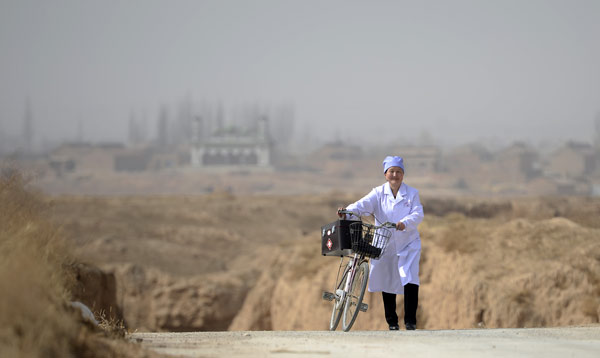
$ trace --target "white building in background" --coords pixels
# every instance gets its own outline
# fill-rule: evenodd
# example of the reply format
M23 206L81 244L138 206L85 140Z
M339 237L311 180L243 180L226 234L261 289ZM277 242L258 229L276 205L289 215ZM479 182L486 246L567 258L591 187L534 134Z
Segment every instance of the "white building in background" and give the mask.
M262 117L258 119L256 128L253 130L243 131L238 128L220 129L211 136L205 136L202 132L202 123L200 119L196 119L193 123L192 131L191 166L197 168L241 167L248 168L271 168L271 143L268 131L268 121L266 117Z

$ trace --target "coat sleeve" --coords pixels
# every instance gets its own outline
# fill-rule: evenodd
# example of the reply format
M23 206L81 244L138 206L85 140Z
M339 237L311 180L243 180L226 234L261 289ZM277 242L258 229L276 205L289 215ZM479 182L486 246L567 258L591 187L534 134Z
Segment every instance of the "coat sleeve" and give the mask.
M374 189L365 196L354 203L348 205L346 209L350 211L358 213L361 216L366 216L374 214L375 210L379 207L379 201L376 189Z
M406 227L405 230L410 231L416 230L418 225L423 219L424 215L423 208L419 196L418 191L416 191L414 196L412 200L411 210L409 214L399 221L404 223Z

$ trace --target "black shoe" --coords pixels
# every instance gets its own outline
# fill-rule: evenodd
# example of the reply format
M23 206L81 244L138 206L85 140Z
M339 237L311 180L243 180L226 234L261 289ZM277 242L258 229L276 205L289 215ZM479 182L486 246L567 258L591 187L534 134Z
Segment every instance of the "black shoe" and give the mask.
M405 326L406 330L416 330L416 324L408 323L406 323Z
M399 330L399 326L397 325L390 325L389 328L389 330Z

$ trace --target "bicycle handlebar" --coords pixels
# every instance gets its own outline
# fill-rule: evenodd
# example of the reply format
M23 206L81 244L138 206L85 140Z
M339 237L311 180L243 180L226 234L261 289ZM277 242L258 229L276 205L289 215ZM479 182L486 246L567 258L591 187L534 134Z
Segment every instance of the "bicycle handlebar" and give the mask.
M349 211L345 209L340 209L342 210L338 210L338 214L345 214L355 216L360 218L360 215L351 211ZM378 226L388 228L397 228L397 227L396 223L388 222L386 222Z
M381 225L382 226L388 228L397 228L397 225L394 223L390 222L386 222Z
M351 211L349 211L345 209L340 209L339 211L338 209L338 214L346 214L359 217L361 216L359 215L358 214Z

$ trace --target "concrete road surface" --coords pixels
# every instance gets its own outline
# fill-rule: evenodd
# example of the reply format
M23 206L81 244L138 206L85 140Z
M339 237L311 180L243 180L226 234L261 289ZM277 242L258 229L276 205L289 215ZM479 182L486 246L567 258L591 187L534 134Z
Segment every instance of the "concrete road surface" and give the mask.
M600 325L585 327L510 329L434 330L400 331L352 331L347 333L323 331L267 331L221 332L159 333L133 333L129 338L145 347L164 354L185 357L288 357L292 358L313 357L345 357L349 358L396 357L558 357L600 357Z

